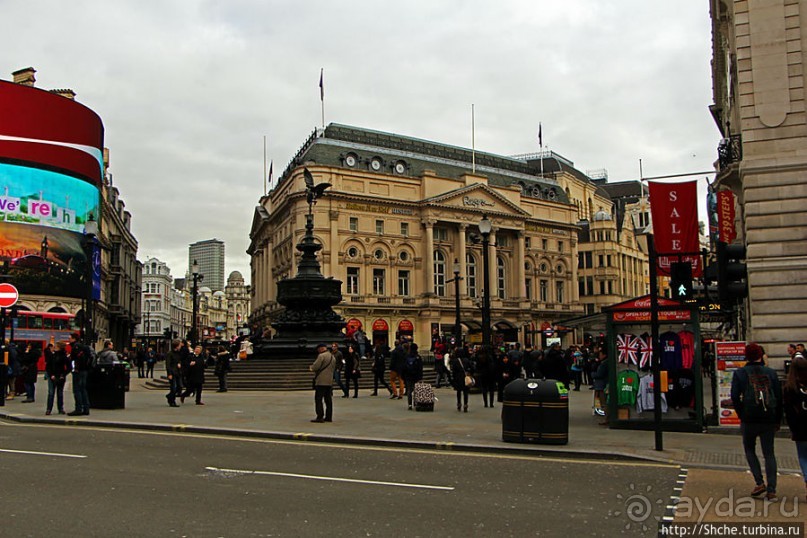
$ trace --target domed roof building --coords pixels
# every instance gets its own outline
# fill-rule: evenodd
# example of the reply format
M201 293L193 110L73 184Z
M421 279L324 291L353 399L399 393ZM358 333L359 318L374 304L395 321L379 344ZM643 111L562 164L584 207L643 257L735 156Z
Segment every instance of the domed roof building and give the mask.
M234 337L238 335L239 329L244 329L247 324L247 320L251 307L251 290L250 286L245 284L244 276L238 271L232 271L228 276L225 290L227 301L227 333L229 337Z

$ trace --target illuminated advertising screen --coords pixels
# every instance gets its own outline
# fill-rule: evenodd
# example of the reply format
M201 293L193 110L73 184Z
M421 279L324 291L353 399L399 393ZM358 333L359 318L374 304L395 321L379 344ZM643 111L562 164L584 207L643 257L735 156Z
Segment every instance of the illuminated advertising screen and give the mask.
M0 274L8 275L21 294L84 297L88 294L87 279L91 274L94 299L100 299L100 249L84 235L85 224L90 217L100 222L100 188L103 175L103 126L99 117L88 108L70 99L45 91L0 80Z

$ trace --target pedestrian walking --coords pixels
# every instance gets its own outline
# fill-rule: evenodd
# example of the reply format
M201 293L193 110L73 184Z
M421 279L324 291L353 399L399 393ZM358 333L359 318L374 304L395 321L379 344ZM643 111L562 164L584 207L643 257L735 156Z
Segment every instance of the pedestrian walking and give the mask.
M345 384L349 395L351 381L354 389L353 398L358 398L358 388L359 378L361 377L360 360L360 356L358 353L354 344L349 344L345 354L344 353L345 375Z
M172 340L172 348L167 354L165 363L167 376L169 381L169 391L166 397L169 407L180 407L176 402L176 397L182 393L181 377L182 357L180 350L182 349L182 341L178 339Z
M343 393L343 398L349 398L349 391L342 379L342 373L344 369L344 356L340 350L337 343L333 341L330 351L335 361L335 367L333 373L333 379L337 384Z
M26 392L26 399L21 403L31 403L35 402L35 393L38 370L38 362L40 354L40 347L33 347L31 343L27 343L25 349L20 358L21 372Z
M734 371L731 387L731 398L736 412L741 422L741 432L743 445L747 461L756 485L750 493L752 497L759 497L763 495L770 501L777 500L776 490L777 482L777 463L774 451L774 435L780 428L783 411L783 398L782 389L775 371L764 365L764 349L756 343L749 343L745 348L746 365ZM759 438L765 462L765 474L767 478L767 487L763 478L760 462L756 453L756 438Z
M142 346L137 349L136 354L136 362L138 370L138 378L144 378L145 374L146 356L144 348Z
M585 360L584 361L583 354L579 351L573 351L572 358L571 371L574 382L574 391L579 391L581 384L583 380L583 372Z
M593 366L594 371L592 375L593 380L594 394L593 398L594 400L593 407L595 415L604 417L606 416L605 405L605 391L608 385L609 369L607 354L603 346L597 352L597 357L596 362ZM605 425L609 424L605 418L598 424Z
M231 358L230 353L223 345L219 345L215 359L214 374L218 379L219 385L217 392L224 393L222 392L227 392L227 375L231 370L230 362Z
M156 363L157 359L157 354L153 348L149 347L146 353L146 370L145 377L153 379L153 375L154 367Z
M783 392L785 418L791 432L791 438L795 443L800 467L807 490L807 359L801 356L797 356L792 361Z
M326 344L322 343L317 346L318 355L316 359L309 369L314 375L313 382L315 405L316 418L310 421L315 423L332 422L333 418L333 389L334 371L336 367L336 360L332 353L328 351Z
M418 345L414 343L409 344L408 354L406 358L404 372L404 379L409 411L413 409L413 397L414 387L416 383L423 379L423 362L418 352Z
M404 367L408 351L408 344L402 344L396 338L395 347L391 353L390 364L390 382L393 392L390 399L402 399L403 395L405 391L403 375Z
M473 377L472 364L470 360L461 353L455 350L452 354L451 363L451 374L453 388L456 392L457 406L457 412L461 411L468 412L468 404L470 389L475 382Z
M67 344L64 342L57 342L55 352L52 344L48 344L45 352L46 366L46 373L48 381L48 394L46 411L46 415L51 415L55 396L57 405L58 414L65 415L64 402L64 388L67 376L72 370L67 351Z
M204 373L206 365L202 345L196 345L192 354L187 357L187 368L183 367L186 371L187 381L187 388L182 394L180 399L184 404L184 399L192 394L195 394L195 401L196 405L205 405L202 401L202 394L205 377Z
M379 343L377 343L374 349L373 356L373 360L371 368L374 377L373 381L374 389L371 395L374 396L378 396L379 383L387 389L391 396L393 395L393 391L387 383L385 379L386 367L386 360L388 353L386 348Z
M16 379L20 372L19 352L15 342L9 341L7 338L5 342L8 353L7 380L7 391L6 400L13 400L16 394Z
M476 356L475 367L476 379L482 393L484 406L486 408L493 408L494 404L496 389L496 377L495 368L488 349L485 345L477 349Z
M80 337L79 333L72 333L70 337L70 352L69 357L73 365L72 378L75 410L67 414L73 416L89 415L90 411L89 396L87 390L87 381L91 364L91 353L89 347L80 342Z

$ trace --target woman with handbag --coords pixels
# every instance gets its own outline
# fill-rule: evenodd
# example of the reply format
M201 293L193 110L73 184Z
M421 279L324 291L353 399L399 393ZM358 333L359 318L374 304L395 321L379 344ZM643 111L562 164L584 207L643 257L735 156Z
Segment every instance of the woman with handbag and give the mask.
M353 399L358 397L358 381L361 376L360 366L359 359L360 361L359 355L354 344L349 344L346 353L344 354L345 374L345 383L347 390L347 394L349 394L351 382L352 381L354 389Z
M457 410L460 411L468 412L468 402L471 387L475 384L473 374L471 361L455 347L451 353L451 374L452 384L457 396Z

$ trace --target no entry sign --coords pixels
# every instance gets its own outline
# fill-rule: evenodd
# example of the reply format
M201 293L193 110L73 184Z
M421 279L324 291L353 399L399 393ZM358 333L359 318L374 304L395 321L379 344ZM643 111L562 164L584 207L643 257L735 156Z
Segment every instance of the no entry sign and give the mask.
M13 306L17 302L19 295L17 288L14 285L6 283L0 283L0 308L5 308Z

